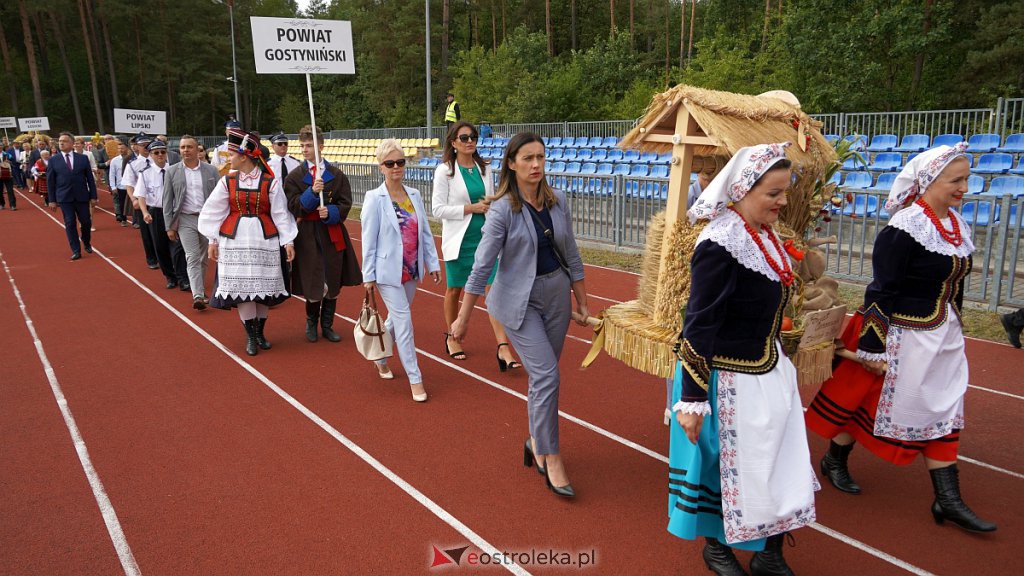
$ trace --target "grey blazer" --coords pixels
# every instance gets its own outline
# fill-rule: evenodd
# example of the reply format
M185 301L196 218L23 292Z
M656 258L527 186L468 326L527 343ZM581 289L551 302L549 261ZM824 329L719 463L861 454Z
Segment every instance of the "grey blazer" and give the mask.
M498 272L486 299L489 314L509 329L518 329L522 324L536 275L537 259L537 232L531 217L525 208L518 213L513 212L508 197L502 197L490 205L482 232L482 238L476 252L472 271L465 287L466 292L479 295L484 293L487 281L497 261ZM559 191L555 191L557 202L550 210L554 241L568 262L571 282L584 280L584 269L572 229L571 213L565 195Z
M163 213L167 230L177 230L180 213L186 191L185 165L182 161L168 167L164 175ZM203 185L204 203L209 197L219 179L219 174L217 168L211 164L200 161L199 168Z

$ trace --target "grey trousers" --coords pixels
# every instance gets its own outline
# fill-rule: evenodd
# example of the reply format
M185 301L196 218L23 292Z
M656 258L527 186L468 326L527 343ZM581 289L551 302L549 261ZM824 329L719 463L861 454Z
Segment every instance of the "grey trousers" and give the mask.
M413 334L413 325L410 307L416 293L417 285L417 280L413 279L400 286L393 286L377 284L377 290L388 310L388 315L385 321L385 328L392 334L396 351L409 379L410 384L422 384L422 377L418 364ZM378 362L380 364L386 363L386 359Z
M193 297L200 296L205 296L205 290L204 281L208 265L208 239L201 234L198 229L198 215L180 214L178 222L178 235L181 246L185 253L187 265L187 273Z
M559 454L558 403L560 376L558 363L563 347L571 318L570 280L565 272L561 269L536 278L531 292L523 322L519 328L514 330L506 326L506 332L528 375L528 409L530 433L536 444L536 454Z

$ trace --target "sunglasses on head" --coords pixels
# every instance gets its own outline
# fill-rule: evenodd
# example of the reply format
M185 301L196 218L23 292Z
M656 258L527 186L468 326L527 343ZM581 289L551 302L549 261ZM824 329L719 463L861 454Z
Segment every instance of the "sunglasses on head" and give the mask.
M478 139L478 135L462 134L458 136L458 141L465 143L471 141L476 142Z
M400 159L398 160L387 160L381 163L386 167L389 168L399 167L403 167L407 164L405 159Z

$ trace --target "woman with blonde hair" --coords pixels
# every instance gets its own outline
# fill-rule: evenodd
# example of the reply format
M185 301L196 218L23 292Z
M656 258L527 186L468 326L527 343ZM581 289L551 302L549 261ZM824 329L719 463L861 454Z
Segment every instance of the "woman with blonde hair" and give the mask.
M362 274L366 291L379 293L389 312L384 326L392 333L400 360L408 376L414 402L425 402L427 398L417 360L410 306L415 295L417 285L428 272L436 285L440 280L440 271L438 259L422 198L416 189L404 185L406 158L400 143L394 139L386 139L377 147L376 156L384 181L379 187L366 193L360 215L362 230ZM395 378L385 359L377 362L378 375L385 380Z
M445 265L447 287L444 298L445 340L445 353L454 360L464 360L466 356L459 343L453 340L447 329L457 317L460 299L473 265L476 250L480 242L488 204L484 199L494 194L493 176L490 168L477 151L478 132L470 122L458 121L451 126L445 139L442 163L436 168L433 179L432 212L442 223L441 250ZM500 372L520 367L520 363L514 359L503 326L491 315L490 320L497 344L496 356ZM486 283L491 284L495 278L493 272Z

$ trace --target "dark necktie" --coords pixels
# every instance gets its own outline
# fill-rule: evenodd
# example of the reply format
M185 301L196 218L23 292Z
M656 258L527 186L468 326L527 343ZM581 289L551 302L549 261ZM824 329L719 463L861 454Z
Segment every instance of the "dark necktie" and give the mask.
M70 154L65 154L65 159L69 170L73 170L73 167Z
M287 157L281 157L281 176L280 176L282 183L287 175L289 171L286 160L287 160Z

